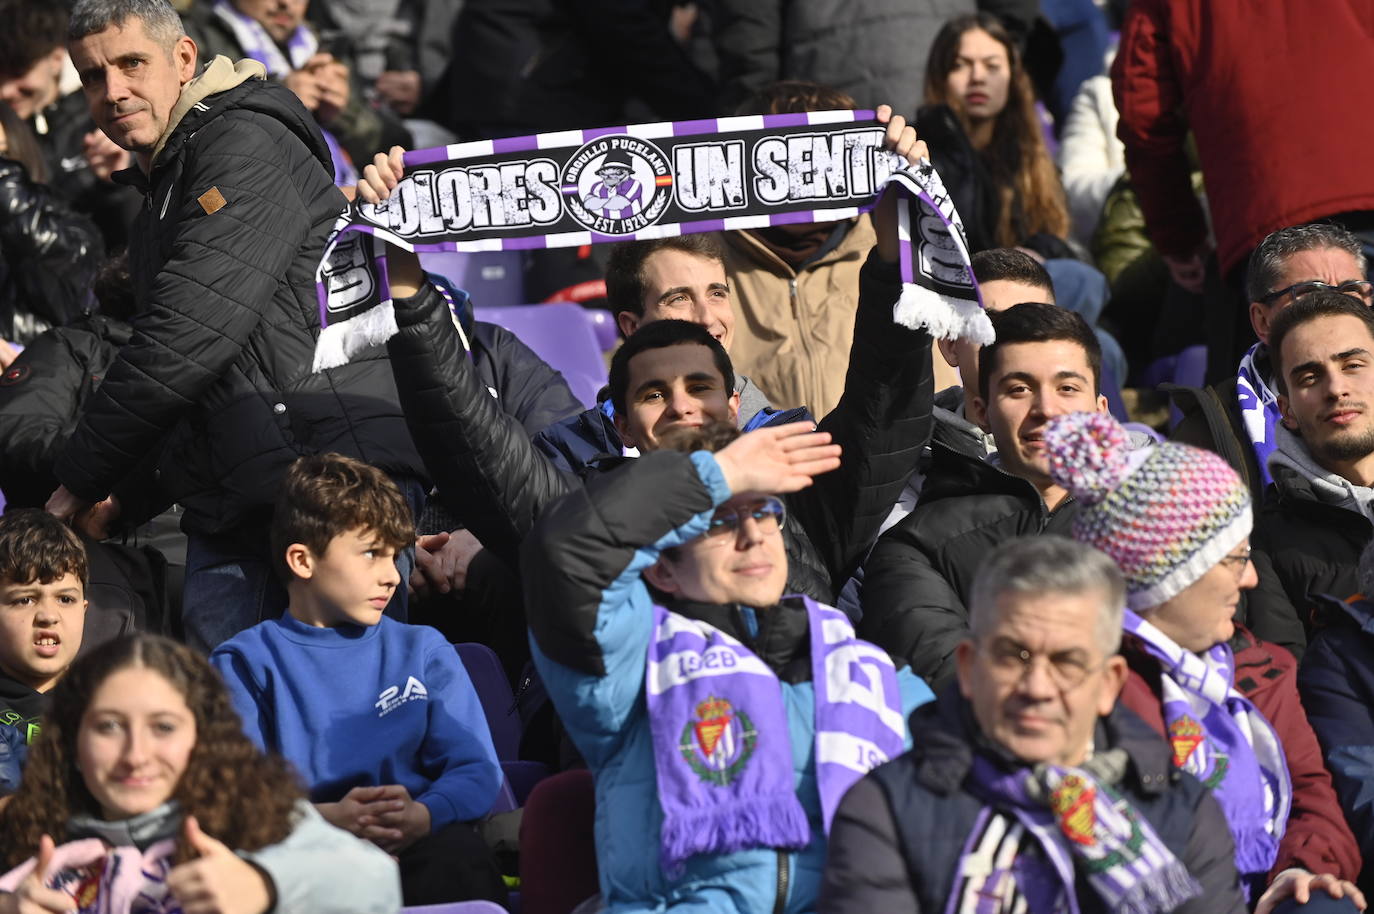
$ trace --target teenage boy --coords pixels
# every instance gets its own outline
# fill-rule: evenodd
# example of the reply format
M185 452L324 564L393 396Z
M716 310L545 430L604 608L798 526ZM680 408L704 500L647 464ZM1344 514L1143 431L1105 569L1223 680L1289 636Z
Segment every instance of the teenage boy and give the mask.
M34 509L13 511L0 517L0 724L14 726L29 744L37 737L50 692L73 662L82 643L87 604L84 592L88 574L87 556L82 543L68 526L45 512Z
M227 682L248 734L263 748L280 753L300 771L321 814L333 824L372 841L399 859L405 904L418 905L482 898L504 902L506 893L495 864L472 823L492 807L503 778L479 700L455 650L432 628L398 623L382 614L400 580L395 553L412 541L409 507L397 487L378 469L335 453L299 458L288 470L275 508L271 547L290 596L286 615L245 630L219 647L210 657Z

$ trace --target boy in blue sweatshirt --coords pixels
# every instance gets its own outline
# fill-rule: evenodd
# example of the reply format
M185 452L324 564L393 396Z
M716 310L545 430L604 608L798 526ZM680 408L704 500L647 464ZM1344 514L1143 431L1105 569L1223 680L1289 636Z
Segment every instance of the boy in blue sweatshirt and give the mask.
M216 649L210 659L225 678L248 735L266 750L279 752L299 770L319 811L330 823L374 842L399 859L405 904L424 905L479 898L505 902L506 890L491 855L472 824L492 807L503 777L477 695L454 648L433 628L396 622L382 613L401 579L394 562L396 552L415 539L410 511L397 487L381 471L350 458L329 454L297 459L286 475L275 509L271 546L290 597L286 614L242 632Z

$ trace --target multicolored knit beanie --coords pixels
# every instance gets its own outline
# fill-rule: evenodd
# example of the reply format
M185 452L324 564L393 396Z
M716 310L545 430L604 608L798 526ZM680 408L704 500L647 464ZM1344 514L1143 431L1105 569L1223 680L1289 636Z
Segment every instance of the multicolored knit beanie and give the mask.
M1253 528L1249 489L1223 458L1209 451L1171 442L1132 451L1128 432L1108 414L1078 413L1053 419L1044 433L1051 477L1082 505L1071 526L1075 538L1113 557L1127 580L1128 607L1136 612L1161 605L1198 580L1247 537Z

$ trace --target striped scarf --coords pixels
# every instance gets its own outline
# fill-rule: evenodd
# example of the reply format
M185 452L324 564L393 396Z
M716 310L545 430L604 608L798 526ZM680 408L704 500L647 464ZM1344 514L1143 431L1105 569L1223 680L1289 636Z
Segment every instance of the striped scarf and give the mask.
M647 703L663 822L660 853L665 870L676 873L691 855L729 853L752 847L802 848L810 842L811 828L795 792L790 733L779 680L774 672L744 645L723 631L656 606L646 679ZM803 598L808 616L814 693L816 777L826 831L846 790L865 773L903 751L906 730L895 668L887 653L857 638L847 618L839 611Z

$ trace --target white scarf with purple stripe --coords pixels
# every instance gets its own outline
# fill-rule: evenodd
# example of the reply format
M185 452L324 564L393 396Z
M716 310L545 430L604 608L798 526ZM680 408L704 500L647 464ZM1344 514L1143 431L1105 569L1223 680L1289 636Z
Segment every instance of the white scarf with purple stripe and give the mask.
M646 677L646 695L663 820L660 851L664 868L676 872L691 855L728 853L752 847L802 848L809 843L811 829L795 788L790 732L780 683L775 673L741 642L715 627L656 606ZM847 618L839 611L803 597L808 618L815 707L814 765L826 832L844 792L866 772L902 752L906 731L895 667L886 652L857 638Z

